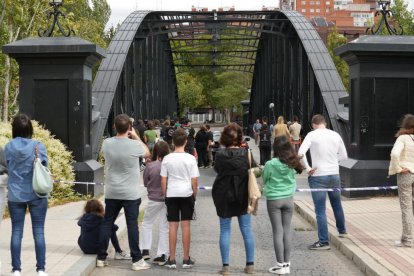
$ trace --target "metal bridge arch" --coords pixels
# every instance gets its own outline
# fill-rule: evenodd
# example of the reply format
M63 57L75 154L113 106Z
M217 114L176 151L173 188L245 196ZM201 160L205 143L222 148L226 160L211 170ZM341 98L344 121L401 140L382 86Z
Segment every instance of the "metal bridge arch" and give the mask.
M347 93L326 48L316 31L306 18L294 11L187 12L163 12L135 11L128 16L119 28L109 46L107 58L101 63L95 78L92 89L93 102L92 133L93 155L97 157L101 138L107 128L111 128L114 115L124 113L136 118L162 118L178 111L178 97L176 74L193 70L209 68L252 73L252 83L249 115L250 121L263 116L271 117L268 107L270 102L275 102L275 115L282 115L289 119L294 115L299 115L304 124L305 130L309 130L311 116L321 112L330 118L331 126L345 138L348 131L344 107L338 103L339 98ZM212 61L206 64L185 64L182 57L187 54L212 57ZM239 62L232 64L215 61L216 57L236 58ZM202 50L207 45L220 45L212 51ZM231 37L225 37L227 30L231 30Z

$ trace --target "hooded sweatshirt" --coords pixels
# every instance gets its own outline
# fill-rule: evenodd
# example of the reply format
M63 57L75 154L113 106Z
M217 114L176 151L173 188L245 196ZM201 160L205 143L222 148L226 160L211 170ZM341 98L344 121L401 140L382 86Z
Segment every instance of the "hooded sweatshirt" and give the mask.
M267 162L265 166L263 175L264 187L264 193L267 199L268 200L272 200L286 198L291 197L294 195L296 188L296 182L295 177L296 171L280 161L278 158L274 158Z
M37 195L34 193L32 185L33 171L33 167L35 155L35 146L38 145L38 157L44 166L48 166L48 159L45 146L39 142L31 139L16 137L6 145L4 155L6 162L9 176L8 181L8 200L12 202L27 202L33 200L38 199Z

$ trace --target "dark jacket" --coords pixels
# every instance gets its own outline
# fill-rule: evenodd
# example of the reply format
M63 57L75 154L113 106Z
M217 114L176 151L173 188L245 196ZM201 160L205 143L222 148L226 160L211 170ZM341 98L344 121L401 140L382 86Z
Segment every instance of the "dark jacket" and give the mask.
M260 138L259 147L271 147L271 134L269 130L262 130L260 133Z
M218 217L226 218L243 215L247 213L248 199L248 170L249 166L248 161L247 150L240 148L237 149L233 148L227 148L227 149L217 152L215 162L214 169L217 173L215 181L213 185L212 194ZM253 167L256 165L253 161Z
M210 137L208 133L209 132L203 131L198 131L195 138L195 147L198 149L207 149L208 145L209 137Z
M78 224L81 228L81 233L78 239L78 244L83 252L86 254L97 254L99 246L99 240L101 223L103 222L103 217L97 215L92 213L86 213L79 219ZM113 227L113 232L117 230L119 226L115 225Z

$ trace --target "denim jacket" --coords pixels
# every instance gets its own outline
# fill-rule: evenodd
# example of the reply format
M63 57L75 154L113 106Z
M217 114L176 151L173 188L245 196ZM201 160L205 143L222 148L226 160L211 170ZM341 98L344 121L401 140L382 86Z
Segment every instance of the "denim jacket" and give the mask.
M8 169L9 176L8 183L8 201L17 202L27 202L38 198L34 192L32 186L33 168L35 153L35 146L38 145L38 157L44 166L48 166L48 159L45 146L39 142L31 139L16 137L6 145L4 155Z

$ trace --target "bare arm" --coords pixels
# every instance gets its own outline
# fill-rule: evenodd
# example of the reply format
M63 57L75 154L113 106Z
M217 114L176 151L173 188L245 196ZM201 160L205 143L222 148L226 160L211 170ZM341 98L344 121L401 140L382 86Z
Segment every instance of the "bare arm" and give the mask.
M191 179L192 183L192 187L194 200L196 200L197 193L198 189L198 178L194 177L196 178L193 178Z
M142 141L139 136L136 132L134 128L132 128L128 133L130 137L134 140L138 141L139 144L143 147L144 151L143 159L144 158L149 158L150 156L150 152L147 146Z
M165 177L161 176L161 186L164 196L166 196L167 186L167 177Z

